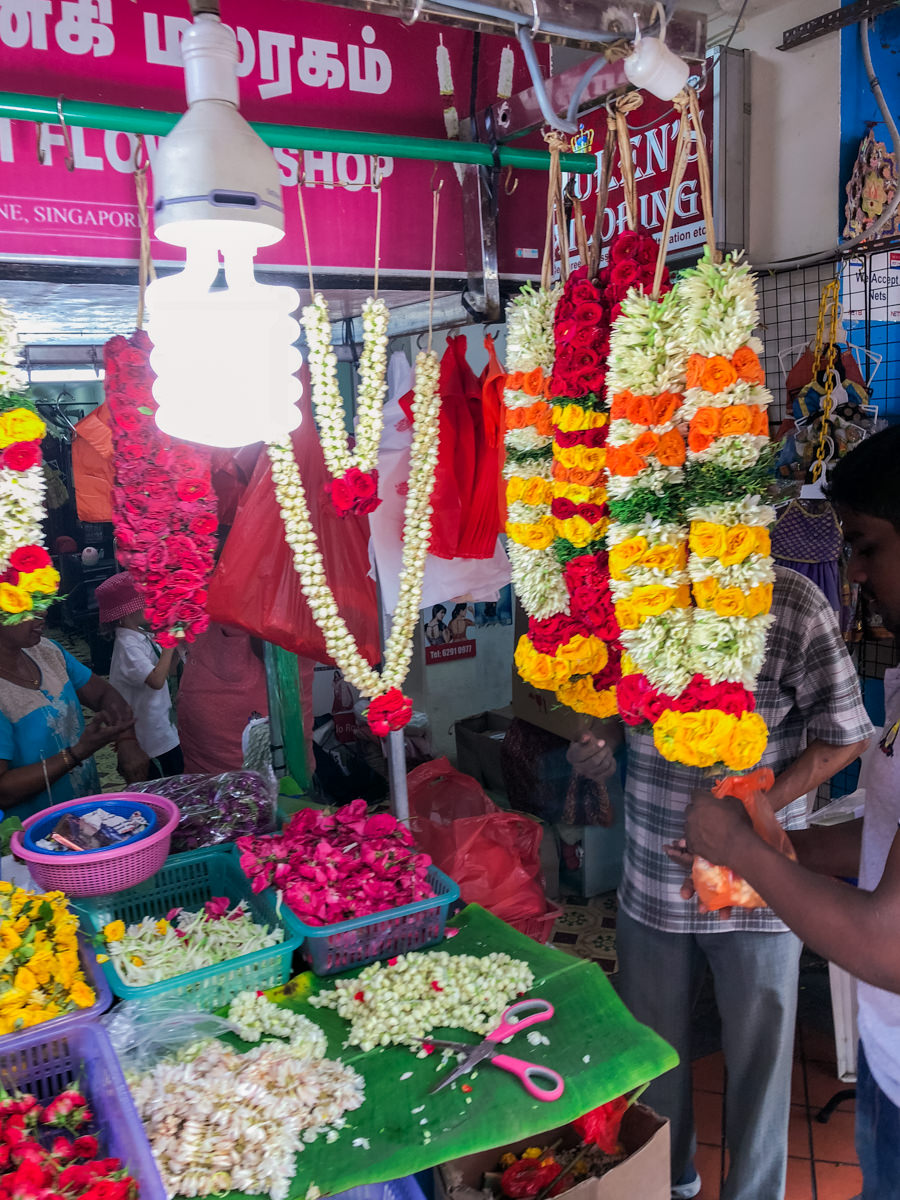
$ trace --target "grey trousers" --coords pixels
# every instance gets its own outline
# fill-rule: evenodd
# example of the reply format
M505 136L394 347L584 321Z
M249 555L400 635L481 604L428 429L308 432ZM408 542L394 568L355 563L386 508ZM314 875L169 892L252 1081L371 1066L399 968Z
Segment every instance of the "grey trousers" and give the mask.
M642 1099L671 1122L672 1182L676 1183L690 1166L696 1149L692 1091L691 1013L704 978L707 961L712 971L717 1004L722 1020L722 1038L726 1071L726 1141L730 1156L730 1167L720 1200L783 1200L786 1179L788 1124L801 941L791 933L728 932L695 935L662 932L635 921L620 910L617 918L618 992L636 1019L652 1028L678 1051L681 1064L652 1083Z

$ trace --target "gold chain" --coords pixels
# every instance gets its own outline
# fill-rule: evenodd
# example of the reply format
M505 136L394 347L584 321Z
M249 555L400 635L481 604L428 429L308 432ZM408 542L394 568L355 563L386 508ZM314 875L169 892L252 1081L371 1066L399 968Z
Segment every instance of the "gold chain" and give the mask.
M839 312L839 279L835 278L824 287L818 312L813 370L818 372L822 355L826 316L829 321L828 343L825 349L825 373L824 392L820 409L821 421L820 433L816 453L816 460L811 469L810 479L813 483L818 482L823 473L828 424L831 414L833 400L837 331Z

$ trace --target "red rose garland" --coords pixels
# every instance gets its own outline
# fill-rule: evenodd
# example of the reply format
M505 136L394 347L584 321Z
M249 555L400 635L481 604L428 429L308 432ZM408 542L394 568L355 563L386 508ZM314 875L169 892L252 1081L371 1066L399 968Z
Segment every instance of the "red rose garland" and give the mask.
M130 337L115 336L105 346L106 396L111 413L115 452L114 525L120 561L128 568L144 593L146 617L162 646L174 646L180 637L190 642L210 624L205 609L207 583L213 567L217 525L217 505L211 482L209 453L204 449L168 437L159 430L154 419L157 406L152 395L153 373L149 365L150 339L142 330Z

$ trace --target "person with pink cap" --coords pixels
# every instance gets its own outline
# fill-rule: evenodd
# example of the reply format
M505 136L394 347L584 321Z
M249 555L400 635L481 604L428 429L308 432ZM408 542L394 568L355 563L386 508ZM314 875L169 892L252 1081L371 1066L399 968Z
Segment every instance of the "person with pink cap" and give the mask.
M184 762L168 685L177 651L173 648L160 649L146 628L143 597L131 574L127 571L108 577L96 590L101 624L115 627L115 640L110 669L110 682L131 706L135 716L135 732L139 745L150 760L146 778L153 779L184 773Z

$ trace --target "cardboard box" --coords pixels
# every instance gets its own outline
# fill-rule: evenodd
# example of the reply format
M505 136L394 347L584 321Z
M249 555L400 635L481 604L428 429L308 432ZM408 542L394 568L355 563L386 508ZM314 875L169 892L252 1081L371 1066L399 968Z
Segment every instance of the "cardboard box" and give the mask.
M454 728L456 741L457 770L475 778L487 792L505 792L501 760L503 738L513 719L512 708L487 711L455 722Z
M623 1120L621 1138L629 1157L602 1177L583 1180L561 1195L566 1200L670 1200L670 1145L669 1122L644 1105L636 1104L627 1111ZM435 1167L435 1200L484 1200L485 1195L481 1190L484 1173L495 1171L500 1156L507 1150L517 1153L532 1145L548 1146L561 1137L563 1148L574 1147L579 1141L570 1125L522 1140L510 1146L469 1155Z

